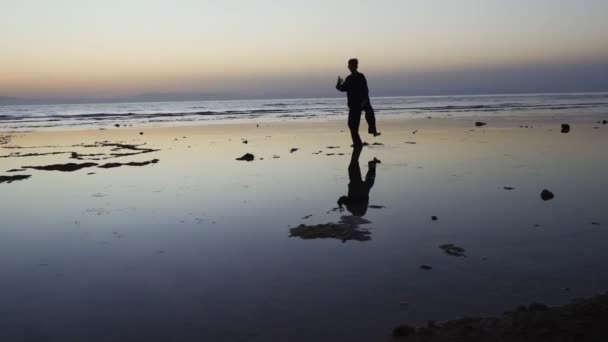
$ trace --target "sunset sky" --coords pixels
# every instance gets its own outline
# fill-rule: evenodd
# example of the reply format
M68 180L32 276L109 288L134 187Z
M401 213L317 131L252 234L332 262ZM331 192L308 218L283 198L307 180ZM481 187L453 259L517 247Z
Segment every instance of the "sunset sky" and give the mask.
M608 52L608 1L602 0L458 0L352 0L311 0L193 1L115 0L96 1L82 0L2 0L0 15L0 96L33 97L60 96L121 96L149 92L207 92L240 94L244 96L301 96L322 94L317 90L326 86L329 92L337 75L346 76L346 59L355 56L360 59L362 68L379 94L457 92L515 90L518 83L537 82L539 90L607 90Z

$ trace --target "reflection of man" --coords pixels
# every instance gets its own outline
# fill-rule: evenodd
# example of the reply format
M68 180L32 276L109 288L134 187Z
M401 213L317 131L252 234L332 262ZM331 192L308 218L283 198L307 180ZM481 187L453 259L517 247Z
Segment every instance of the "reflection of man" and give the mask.
M380 135L376 128L375 117L374 111L371 105L369 97L369 92L365 76L357 71L358 67L358 60L353 58L348 61L348 67L351 73L344 81L339 76L335 88L342 92L347 92L348 103L349 111L348 124L353 142L353 147L362 146L362 142L358 132L361 118L361 112L365 110L365 117L368 124L368 133L372 134L376 136Z
M364 216L367 210L369 203L369 193L374 184L376 173L376 164L381 162L375 158L368 162L368 171L365 178L365 182L362 178L361 170L359 164L359 158L361 153L362 147L353 147L353 151L348 169L350 182L348 186L348 196L339 197L338 204L341 210L344 204L347 210L355 216Z

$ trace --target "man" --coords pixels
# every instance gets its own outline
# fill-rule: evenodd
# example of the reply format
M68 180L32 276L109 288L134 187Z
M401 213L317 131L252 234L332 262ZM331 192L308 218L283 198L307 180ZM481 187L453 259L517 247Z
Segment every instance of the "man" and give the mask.
M360 123L361 112L365 110L365 117L368 124L368 133L378 137L380 134L376 128L374 111L371 105L369 97L369 92L365 76L357 71L358 67L358 60L355 58L348 60L348 68L352 73L343 80L339 76L337 82L336 89L342 92L347 92L348 103L349 111L348 124L353 142L354 147L362 146L362 142L358 132Z

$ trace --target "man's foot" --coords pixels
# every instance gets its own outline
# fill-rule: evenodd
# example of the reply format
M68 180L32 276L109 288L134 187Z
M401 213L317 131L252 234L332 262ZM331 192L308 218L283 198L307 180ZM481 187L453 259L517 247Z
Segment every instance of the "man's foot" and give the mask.
M368 133L374 135L372 136L376 137L381 135L381 132L379 132L375 129L370 129L372 128L368 129Z

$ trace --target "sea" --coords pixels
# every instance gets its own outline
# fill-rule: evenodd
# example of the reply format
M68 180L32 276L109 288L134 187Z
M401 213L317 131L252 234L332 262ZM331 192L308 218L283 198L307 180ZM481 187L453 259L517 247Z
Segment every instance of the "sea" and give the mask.
M347 115L346 102L345 98L313 98L305 99L234 100L212 101L139 102L131 103L54 104L50 105L0 105L0 131L24 131L66 129L96 129L116 126L169 126L208 123L307 120L315 120L338 119ZM604 114L608 108L608 93L562 93L557 94L478 95L454 96L419 96L373 97L371 101L377 115L416 117L449 117L485 115L510 116L531 116L548 115L557 116L566 114L587 115Z

